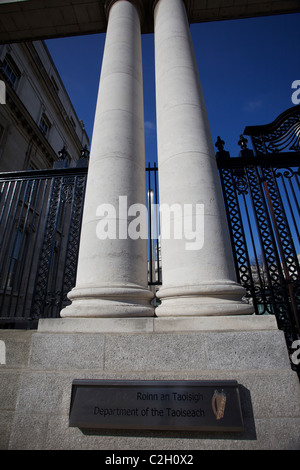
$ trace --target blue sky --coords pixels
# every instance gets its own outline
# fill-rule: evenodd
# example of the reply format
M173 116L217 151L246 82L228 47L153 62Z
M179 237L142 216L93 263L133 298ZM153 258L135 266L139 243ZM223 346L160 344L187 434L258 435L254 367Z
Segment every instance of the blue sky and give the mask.
M300 14L267 17L197 24L191 25L191 31L214 143L219 134L226 143L226 149L230 151L232 156L238 156L239 148L237 144L239 136L247 125L267 124L272 121L282 112L293 105L291 98L293 81L300 80ZM45 41L48 47L79 117L84 121L88 135L92 138L93 123L105 38L104 34L65 38ZM146 156L146 163L156 161L157 156L156 141L155 89L154 72L154 35L142 35L143 53L145 126Z

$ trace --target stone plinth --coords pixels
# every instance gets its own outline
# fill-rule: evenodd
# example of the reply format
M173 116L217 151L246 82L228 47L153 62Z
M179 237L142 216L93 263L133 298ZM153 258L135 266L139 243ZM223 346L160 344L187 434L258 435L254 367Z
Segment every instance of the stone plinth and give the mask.
M11 357L12 345L8 348L8 366L0 366L0 379L2 395L0 414L2 428L6 431L2 438L2 447L12 449L50 449L169 450L224 449L299 449L300 401L300 388L297 375L291 370L283 333L277 330L274 317L250 317L229 317L225 319L216 318L187 319L179 324L175 318L157 319L146 318L121 320L106 318L101 327L100 319L85 319L79 322L74 319L41 320L38 331L32 334L32 342L21 339L29 333L20 331L10 332L10 342L26 345L27 352ZM68 418L72 383L73 379L179 380L238 380L245 427L244 433L203 433L119 431L108 431L86 435L76 428L68 428ZM0 339L6 339L6 332L0 332Z

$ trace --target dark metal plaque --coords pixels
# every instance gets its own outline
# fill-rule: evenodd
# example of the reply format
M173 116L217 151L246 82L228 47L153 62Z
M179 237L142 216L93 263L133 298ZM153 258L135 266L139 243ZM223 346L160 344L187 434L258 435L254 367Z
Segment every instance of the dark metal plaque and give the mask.
M69 420L69 426L90 429L116 429L159 430L204 431L239 432L243 431L243 421L239 393L239 384L235 381L125 381L117 380L113 381L99 380L74 380L72 384L72 390Z

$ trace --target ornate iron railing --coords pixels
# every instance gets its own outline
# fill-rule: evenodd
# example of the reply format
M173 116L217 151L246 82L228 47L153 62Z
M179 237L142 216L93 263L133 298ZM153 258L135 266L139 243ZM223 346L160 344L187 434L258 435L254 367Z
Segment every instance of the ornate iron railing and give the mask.
M81 225L87 174L87 165L75 168L64 168L63 152L60 152L61 169L30 171L0 174L0 327L35 327L39 318L58 318L61 309L69 303L67 294L75 285ZM154 290L161 284L161 266L158 234L154 214L151 210L151 204L158 204L157 167L148 165L146 173L147 200L149 219L148 261L149 287ZM83 155L83 162L87 155Z
M58 316L59 310L67 300L66 294L74 285L75 281L79 240L87 172L87 168L74 168L1 174L0 179L0 319L0 324L22 324L26 325L42 316L49 317Z
M218 151L216 155L220 174L238 281L246 288L247 296L253 303L256 315L275 314L279 328L285 331L288 346L292 354L292 343L300 337L300 205L300 136L299 132L300 122L300 105L285 112L273 123L267 126L247 127L243 133L251 137L254 151L247 148L247 140L242 134L239 143L242 149L238 158L231 158L228 152L224 150L224 143L219 137L216 144ZM283 143L280 148L279 142Z

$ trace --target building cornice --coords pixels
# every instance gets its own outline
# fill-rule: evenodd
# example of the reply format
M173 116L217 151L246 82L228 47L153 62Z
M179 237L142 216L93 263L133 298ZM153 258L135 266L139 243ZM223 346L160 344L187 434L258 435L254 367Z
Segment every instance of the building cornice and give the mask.
M31 41L41 39L107 32L107 12L115 0L58 0L54 2L47 0L40 0L36 2L29 0L25 2L0 3L0 43ZM184 0L190 23L196 23L283 14L300 12L300 0L241 0L237 1L219 0L210 1L198 0ZM153 0L132 0L138 4L144 15L142 25L142 33L153 33ZM37 4L36 8L32 8L33 3ZM15 25L20 25L17 29ZM33 22L33 13L35 18Z

